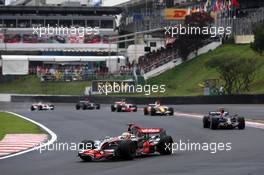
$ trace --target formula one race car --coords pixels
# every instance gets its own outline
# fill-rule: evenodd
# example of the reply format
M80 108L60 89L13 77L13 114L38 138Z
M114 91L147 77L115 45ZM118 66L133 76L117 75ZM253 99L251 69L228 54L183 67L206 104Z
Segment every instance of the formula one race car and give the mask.
M38 110L54 110L55 108L55 106L51 104L47 104L39 102L39 103L32 104L30 108L31 111Z
M123 99L122 101L116 102L114 103L116 104L111 105L111 111L113 112L117 111L118 112L137 112L137 106L134 104L130 104L126 103Z
M100 107L100 104L91 103L90 101L80 101L76 104L75 108L76 106L76 110L83 109L84 110L88 109L89 110L98 109L99 111Z
M121 135L116 137L107 137L101 140L94 140L96 141L88 140L83 140L79 146L78 156L83 160L86 161L99 160L103 160L115 158L130 160L137 156L144 155L153 155L157 154L164 155L168 155L172 154L172 146L173 140L171 136L166 135L166 131L161 128L141 128L133 124L129 124L128 130Z
M209 128L213 130L218 129L232 129L236 128L240 129L240 130L245 128L245 121L244 117L240 117L237 115L230 115L229 112L225 112L223 108L220 108L218 111L214 112L209 112L209 114L203 117L203 124L204 128Z
M174 115L174 109L170 107L165 106L158 104L149 104L148 106L144 107L144 115L148 115L150 114L151 116L160 115L170 115L170 116Z

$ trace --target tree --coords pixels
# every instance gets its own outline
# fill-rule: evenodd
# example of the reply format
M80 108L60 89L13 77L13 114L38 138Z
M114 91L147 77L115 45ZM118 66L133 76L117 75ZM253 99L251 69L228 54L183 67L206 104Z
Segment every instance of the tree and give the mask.
M257 60L254 58L251 59L247 58L235 58L232 56L228 56L224 58L220 57L213 58L206 63L207 67L216 69L220 75L220 80L221 78L224 82L224 86L225 90L228 95L233 94L237 94L245 91L249 91L250 84L253 82L257 68L258 67Z
M205 27L209 27L213 22L214 20L208 13L202 12L197 12L199 13L194 13L188 16L186 16L184 23L185 28L189 28L192 33L183 35L181 34L179 35L177 40L175 43L179 51L179 56L184 60L186 60L189 54L194 51L195 51L196 53L203 43L202 42L206 39L210 38L210 34L206 35L201 32L194 32L197 31L202 31Z
M264 21L261 23L256 25L253 31L254 35L254 39L255 38L253 43L251 44L251 48L255 51L259 53L261 55L263 55L264 53Z

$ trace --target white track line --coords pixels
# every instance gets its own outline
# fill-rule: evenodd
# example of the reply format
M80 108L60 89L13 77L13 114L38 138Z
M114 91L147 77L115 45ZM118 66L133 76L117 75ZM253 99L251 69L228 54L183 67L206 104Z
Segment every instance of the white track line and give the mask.
M48 128L42 124L35 121L26 117L22 116L22 115L7 111L4 111L10 114L12 114L23 119L24 119L37 125L47 132L51 137L51 139L47 142L43 144L40 144L39 146L28 149L20 152L5 156L1 157L0 156L0 160L16 156L24 154L32 151L37 150L43 147L45 147L53 143L57 140L57 135L52 131Z
M178 112L174 112L174 115L177 116L183 116L195 118L200 119L204 118L203 117L203 115L191 113L184 113ZM260 129L264 129L264 124L262 123L254 122L250 121L246 121L246 126L247 126Z

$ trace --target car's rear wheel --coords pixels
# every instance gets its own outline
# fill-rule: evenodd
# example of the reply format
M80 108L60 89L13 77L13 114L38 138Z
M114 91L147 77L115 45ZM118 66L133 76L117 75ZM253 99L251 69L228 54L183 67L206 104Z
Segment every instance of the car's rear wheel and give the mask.
M136 155L136 146L134 142L130 140L124 140L120 142L115 152L116 156L123 159L130 160L134 159L134 158Z
M203 119L203 127L205 128L209 128L210 126L209 117L208 116L204 116Z
M100 109L100 104L97 104L96 109L100 110L98 109Z
M238 117L237 122L238 120L238 129L243 130L241 129L245 129L245 121L244 117Z
M210 129L215 130L218 128L218 127L219 122L218 124L218 118L214 117L211 117L210 128Z
M172 154L172 146L173 140L171 136L164 136L166 137L162 137L158 143L157 146L157 151L162 155L168 155Z
M149 114L148 109L147 107L144 107L144 115L148 115Z
M170 112L169 115L172 116L174 115L174 109L170 107L168 110Z
M42 106L38 106L38 110L42 110L43 109Z

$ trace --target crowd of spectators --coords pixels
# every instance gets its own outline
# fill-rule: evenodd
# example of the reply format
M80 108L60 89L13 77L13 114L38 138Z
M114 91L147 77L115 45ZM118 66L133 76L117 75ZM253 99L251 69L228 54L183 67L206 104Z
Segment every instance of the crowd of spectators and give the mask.
M96 78L93 76L109 74L108 73L108 68L106 67L98 67L91 69L89 69L88 65L56 65L52 64L54 65L37 66L36 70L36 74L40 77L42 81L80 81L85 80L92 79Z
M177 49L173 48L174 47L170 47L164 48L162 46L162 48L148 53L143 56L139 57L138 63L139 69L145 73L146 73L164 64L165 64L174 59L177 58Z

